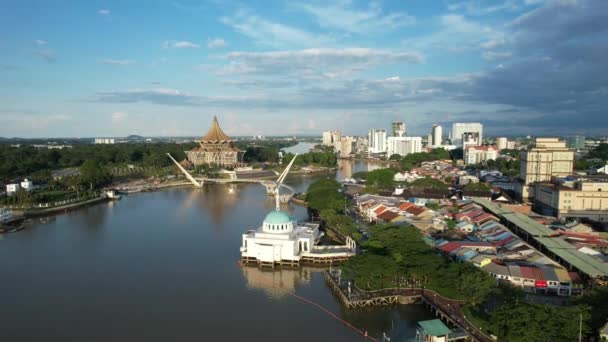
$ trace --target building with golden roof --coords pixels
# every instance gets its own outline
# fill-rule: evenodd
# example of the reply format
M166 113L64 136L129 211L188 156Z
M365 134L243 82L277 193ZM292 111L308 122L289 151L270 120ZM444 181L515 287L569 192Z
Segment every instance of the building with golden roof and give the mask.
M229 166L235 166L241 163L240 158L242 155L242 151L235 147L233 140L222 131L218 122L217 117L214 117L212 124L207 134L198 141L199 145L190 151L185 152L190 163L197 165L207 164L213 166L218 166L222 167Z

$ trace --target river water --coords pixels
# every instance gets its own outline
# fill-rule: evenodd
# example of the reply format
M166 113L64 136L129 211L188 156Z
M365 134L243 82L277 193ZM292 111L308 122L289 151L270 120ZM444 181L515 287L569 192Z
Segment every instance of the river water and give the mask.
M378 338L384 331L395 341L413 340L416 322L432 316L420 306L404 306L372 310L344 310L325 284L320 269L262 271L254 267L242 267L238 264L241 233L260 225L266 213L273 209L273 200L267 198L263 187L252 184L207 185L202 189L182 188L125 196L121 201L101 204L31 223L28 229L0 237L0 341L262 341L365 341L364 337L317 308L287 294L291 292L322 305L348 322ZM285 182L304 192L313 177L292 177ZM364 163L343 161L349 165L338 172L338 179L349 175L343 173L366 168ZM303 207L289 206L284 208L301 220L307 217Z

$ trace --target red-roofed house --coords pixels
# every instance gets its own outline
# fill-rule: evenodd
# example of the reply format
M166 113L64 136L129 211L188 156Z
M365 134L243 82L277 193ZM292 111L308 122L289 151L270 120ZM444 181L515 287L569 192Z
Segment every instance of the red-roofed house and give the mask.
M441 245L438 249L447 254L449 254L456 250L460 248L465 247L478 252L489 251L495 253L496 251L496 247L490 243L486 242L461 241L460 241L454 241Z
M395 219L399 217L399 214L389 210L387 210L376 216L378 217L376 219L376 221L382 223L386 223L391 222Z
M399 210L401 211L405 211L409 208L414 206L414 204L409 202L405 202L403 203L399 206Z
M377 220L377 216L384 212L385 211L389 208L382 204L378 204L369 208L369 213L368 217L370 222L373 222Z
M409 214L415 217L421 217L428 213L427 209L423 207L414 206L407 208L405 211Z

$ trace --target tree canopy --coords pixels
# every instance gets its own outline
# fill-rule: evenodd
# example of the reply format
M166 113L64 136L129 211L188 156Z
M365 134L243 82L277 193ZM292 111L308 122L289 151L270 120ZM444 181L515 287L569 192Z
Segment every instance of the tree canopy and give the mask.
M469 264L452 262L440 255L423 241L421 234L417 228L391 225L377 225L369 228L370 238L361 245L367 252L349 259L344 265L344 269L360 288L373 290L388 287L396 286L395 282L398 278L421 282L421 284L451 298L467 299L474 303L478 303L484 300L495 288L495 282L489 275Z
M450 155L446 149L440 148L437 148L428 153L421 152L409 154L401 159L401 169L408 171L419 165L423 162L428 161L441 160L450 159Z
M589 326L585 323L589 320L589 308L576 306L572 307L561 307L557 308L549 305L541 305L522 303L512 303L503 305L492 312L490 317L491 329L498 335L500 340L517 342L538 341L562 341L566 342L578 340L579 330L579 315L583 313L583 336L590 332Z
M409 187L413 188L424 189L435 189L444 190L449 188L449 186L445 183L440 180L431 178L429 177L424 177L426 178L421 178L414 181L409 184Z

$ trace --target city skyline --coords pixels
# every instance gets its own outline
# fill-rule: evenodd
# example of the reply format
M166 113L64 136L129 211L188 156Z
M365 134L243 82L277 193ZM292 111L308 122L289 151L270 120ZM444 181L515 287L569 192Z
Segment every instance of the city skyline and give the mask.
M434 122L446 128L453 122L481 122L487 136L536 135L605 134L608 83L603 76L608 70L608 63L605 59L608 3L600 0L561 0L445 1L373 2L342 1L332 5L315 2L238 4L216 1L140 2L39 3L28 5L13 0L0 5L0 90L0 137L78 137L142 135L147 136L200 136L214 115L218 116L227 135L317 135L324 130L337 128L348 134L362 136L371 128L389 129L392 121L405 121L409 135L426 135Z

